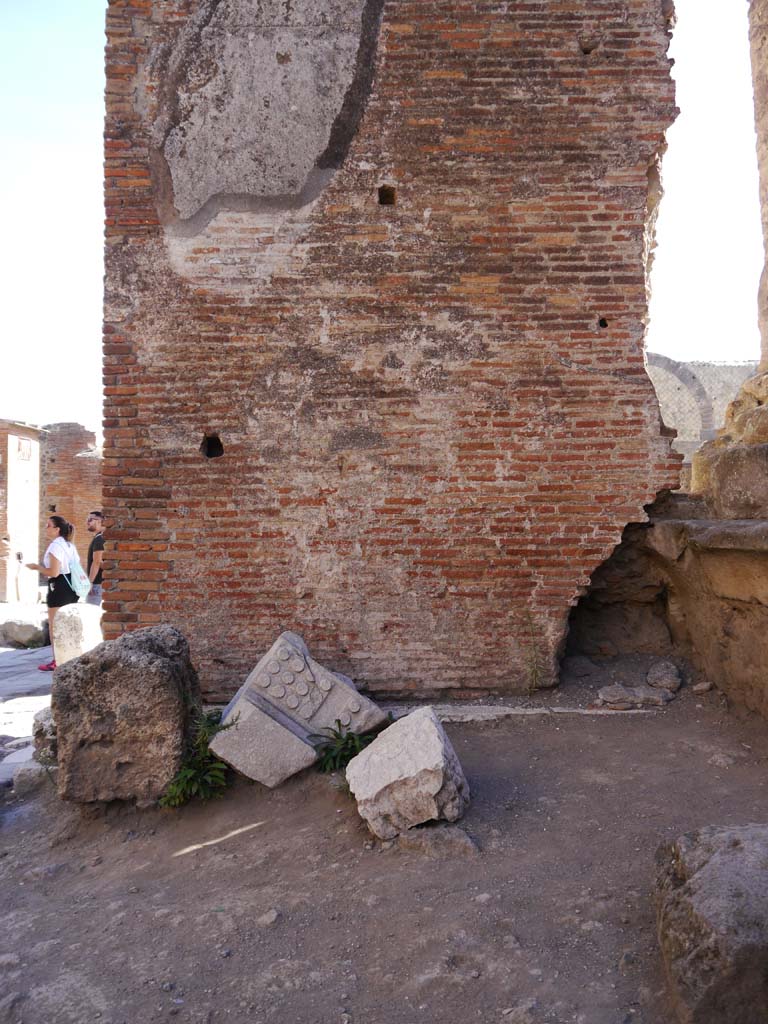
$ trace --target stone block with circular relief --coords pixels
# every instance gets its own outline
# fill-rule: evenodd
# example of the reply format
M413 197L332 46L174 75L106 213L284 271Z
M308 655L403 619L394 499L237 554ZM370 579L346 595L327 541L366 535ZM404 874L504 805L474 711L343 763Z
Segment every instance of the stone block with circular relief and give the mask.
M312 733L335 727L337 720L345 730L359 733L368 731L385 722L387 716L377 705L359 693L349 678L326 669L311 658L307 647L302 638L294 633L284 631L255 667L224 713L223 722L236 715L238 702L251 701L255 695L266 700Z
M352 681L345 676L330 671L313 660L302 637L285 631L255 667L222 715L222 723L231 727L215 736L210 748L239 772L272 787L316 760L312 740L340 723L343 729L358 733L366 732L386 722L386 713L357 691Z

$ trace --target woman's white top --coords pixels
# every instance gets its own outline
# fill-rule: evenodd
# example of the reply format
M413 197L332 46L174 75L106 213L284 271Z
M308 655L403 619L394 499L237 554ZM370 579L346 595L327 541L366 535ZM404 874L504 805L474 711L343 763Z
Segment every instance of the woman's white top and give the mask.
M51 556L57 558L60 564L60 573L65 574L70 572L72 563L79 560L76 549L72 543L66 541L61 537L56 537L49 545L43 557L43 565L47 568L51 568Z

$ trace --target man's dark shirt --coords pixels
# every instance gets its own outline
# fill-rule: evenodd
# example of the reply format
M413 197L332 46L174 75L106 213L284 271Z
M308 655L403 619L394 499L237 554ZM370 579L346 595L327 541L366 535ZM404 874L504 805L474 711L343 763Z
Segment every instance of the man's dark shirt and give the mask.
M97 533L93 538L89 545L87 563L87 570L89 578L93 562L93 556L95 551L104 551L105 547L102 533ZM103 574L101 567L92 583L101 585Z

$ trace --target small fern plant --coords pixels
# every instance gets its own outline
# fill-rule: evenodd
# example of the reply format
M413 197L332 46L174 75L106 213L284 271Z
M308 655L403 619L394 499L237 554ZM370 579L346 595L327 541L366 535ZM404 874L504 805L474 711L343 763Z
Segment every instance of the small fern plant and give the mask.
M334 728L325 729L323 734L317 734L310 737L318 756L317 766L321 772L328 773L345 769L351 760L373 741L379 733L393 721L390 713L387 721L379 728L364 734L347 731L337 718Z
M180 769L167 787L159 802L160 806L167 808L178 808L193 799L205 801L222 795L229 782L229 768L208 747L215 734L234 725L234 720L226 725L221 725L221 712L214 711L205 713L201 712L196 716L193 725L193 738L189 751L183 760Z

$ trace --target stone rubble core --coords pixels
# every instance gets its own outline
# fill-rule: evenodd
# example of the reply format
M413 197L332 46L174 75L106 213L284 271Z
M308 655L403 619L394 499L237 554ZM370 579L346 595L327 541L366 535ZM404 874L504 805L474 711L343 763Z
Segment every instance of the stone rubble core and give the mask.
M53 624L53 638L57 665L61 666L101 644L104 640L101 628L102 608L97 606L79 602L61 608L57 611Z
M628 525L621 545L594 575L589 592L573 611L567 653L597 656L642 653L688 661L697 677L710 681L728 698L768 718L768 690L765 667L768 656L768 519L717 519L703 499L682 494L666 496L650 509L650 523Z
M346 773L347 781L357 802L358 810L372 832L381 839L391 839L417 825L434 820L457 821L469 805L470 791L459 761L447 736L433 709L426 706L399 720L385 730L366 748L349 763Z
M177 629L164 625L139 630L99 646L55 670L52 683L52 713L55 721L58 752L58 793L63 799L79 802L126 800L145 807L155 802L175 776L192 739L193 720L200 707L198 676L190 660L188 643Z
M665 970L680 1024L764 1024L768 1018L768 974L765 967L768 956L768 825L752 824L743 826L705 827L661 846L656 855L657 872L656 891L658 933Z
M277 786L287 778L314 763L318 757L312 740L339 724L345 730L363 734L386 722L387 714L358 692L349 677L329 671L313 660L303 639L295 633L283 632L255 667L222 715L222 724L231 726L216 735L209 746L215 754L242 774L269 787Z
M663 707L674 699L682 684L682 680L677 666L671 661L657 661L647 671L645 683L634 687L621 684L615 684L603 687L598 692L598 704L606 706L614 710L628 710L645 707Z

